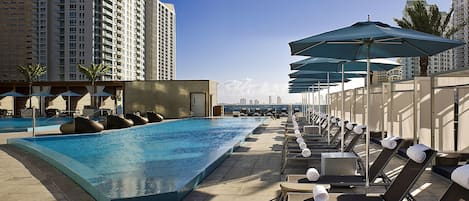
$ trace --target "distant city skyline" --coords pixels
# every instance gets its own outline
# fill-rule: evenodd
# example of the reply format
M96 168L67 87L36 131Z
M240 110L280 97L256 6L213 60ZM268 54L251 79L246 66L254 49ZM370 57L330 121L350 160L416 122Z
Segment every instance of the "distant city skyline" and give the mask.
M268 99L269 95L282 97L284 103L301 102L301 96L287 94L288 84L289 63L300 60L305 57L291 57L288 42L335 29L352 25L358 21L366 21L368 14L374 20L384 22L396 27L393 18L402 18L402 11L406 4L406 0L378 0L374 1L364 0L346 1L334 0L322 1L300 0L293 1L279 0L260 0L252 1L244 0L230 1L208 0L189 1L185 0L169 0L165 2L173 3L178 10L177 21L177 57L178 79L211 79L219 82L219 101L227 103L238 103L241 97L263 98ZM437 4L441 11L448 11L451 6L451 0L428 0L428 4ZM356 87L362 84L363 80L348 83L346 87ZM341 87L334 87L333 92Z

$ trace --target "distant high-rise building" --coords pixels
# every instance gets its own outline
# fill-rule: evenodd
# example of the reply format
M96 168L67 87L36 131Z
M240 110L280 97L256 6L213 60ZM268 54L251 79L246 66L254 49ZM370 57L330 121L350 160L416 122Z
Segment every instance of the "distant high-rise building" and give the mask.
M433 56L429 57L427 72L428 75L435 73L449 70L454 69L453 60L453 49L446 51ZM420 75L420 62L418 57L405 57L401 58L402 70L402 79L410 79L416 75ZM410 7L413 7L415 2L422 1L428 10L431 5L427 4L426 0L407 0L403 13L404 18L410 19L407 13L405 10ZM442 21L448 13L442 12Z
M373 71L372 76L372 83L374 84L383 82L387 82L388 81L386 71Z
M279 96L277 96L277 104L282 104L281 97Z
M19 65L25 65L37 63L36 47L35 37L36 39L36 23L32 17L36 6L33 0L10 0L0 2L0 72L0 80L25 80L22 74L18 72L17 67Z
M386 72L387 80L390 81L402 80L402 67L400 66L395 68L394 68Z
M60 1L34 0L40 9L33 16L38 23L37 43L39 47L39 62L47 61L48 73L47 71L48 80L88 80L85 76L78 71L77 64L89 65L102 63L111 67L107 74L102 77L103 80L144 80L145 54L145 0L121 1Z
M260 103L260 101L256 99L254 102L254 105L259 105Z
M253 100L251 100L253 99L249 100L249 104L252 105L253 105Z
M269 96L269 105L273 104L272 100L272 96Z
M146 60L145 67L145 76L146 80L172 80L176 79L176 14L173 4L163 3L158 0L146 0L146 25L145 29L146 33L146 51L145 56Z
M104 64L111 67L109 71L99 79L107 80L175 79L176 74L175 69L175 10L172 4L162 3L158 0L142 0L118 1L96 0L92 1L76 0L65 1L35 0L28 1L22 0L10 0L3 2L0 6L2 11L0 15L0 59L0 80L17 80L22 78L16 71L16 66L37 63L47 66L47 73L42 79L51 81L60 80L66 81L81 80L88 80L85 76L79 72L77 65Z
M455 68L469 67L469 27L467 23L469 14L469 0L452 0L452 4L454 11L452 18L453 25L458 25L465 24L464 28L463 28L454 34L453 39L464 41L465 45L454 48L454 54L453 56Z
M241 98L240 101L241 106L242 105L246 105L246 103L247 103L245 98Z

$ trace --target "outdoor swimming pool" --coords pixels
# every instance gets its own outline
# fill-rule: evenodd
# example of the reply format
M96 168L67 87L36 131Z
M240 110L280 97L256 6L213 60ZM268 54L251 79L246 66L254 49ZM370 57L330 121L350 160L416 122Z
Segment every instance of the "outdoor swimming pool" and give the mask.
M27 131L28 128L32 127L32 119L30 118L0 118L0 135L1 133L12 132L23 132ZM63 123L67 122L71 120L71 118L66 118L58 117L48 118L38 117L40 118L36 118L36 125L37 127L44 126L59 125Z
M102 134L43 137L39 138L9 139L8 143L16 145L34 153L58 168L78 183L97 200L122 200L126 198L138 198L134 200L180 200L229 155L233 147L241 141L265 120L264 118L220 118L216 119L196 118L148 125L106 132Z

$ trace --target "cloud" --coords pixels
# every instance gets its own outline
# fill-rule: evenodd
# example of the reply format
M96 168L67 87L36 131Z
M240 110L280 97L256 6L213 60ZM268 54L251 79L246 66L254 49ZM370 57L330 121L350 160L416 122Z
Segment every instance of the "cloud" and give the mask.
M262 103L268 103L269 96L273 96L273 102L276 103L277 96L280 96L282 100L282 103L297 103L301 101L301 97L296 94L288 94L288 83L276 83L264 81L258 81L248 78L238 80L227 80L219 82L218 89L219 103L239 103L241 98L246 98L248 101L258 99Z

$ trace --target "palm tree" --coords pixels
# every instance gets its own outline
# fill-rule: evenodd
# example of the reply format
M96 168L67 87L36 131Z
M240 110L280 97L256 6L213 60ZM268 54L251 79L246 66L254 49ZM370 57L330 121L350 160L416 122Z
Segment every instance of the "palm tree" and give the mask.
M29 98L31 98L32 90L32 85L34 81L37 81L38 77L44 74L47 70L48 69L40 64L30 65L32 64L25 66L19 65L21 66L17 66L18 71L24 75L25 81L29 83ZM32 101L30 100L29 104L29 108L33 107L32 106Z
M439 36L449 37L461 29L462 29L465 23L453 27L449 26L450 19L455 9L451 8L448 14L442 19L443 17L439 10L438 6L434 5L430 5L428 10L422 1L416 1L413 7L407 7L404 11L408 14L408 18L403 17L402 19L393 19L401 28L412 29L418 31L427 33ZM429 60L428 56L421 56L420 59L420 76L427 76L428 60Z
M110 68L110 66L105 65L101 63L102 64L91 64L91 65L87 67L80 64L78 64L79 71L88 78L89 81L90 79L92 86L93 94L95 94L95 84L96 80L107 72ZM92 98L92 106L94 106L94 98Z

